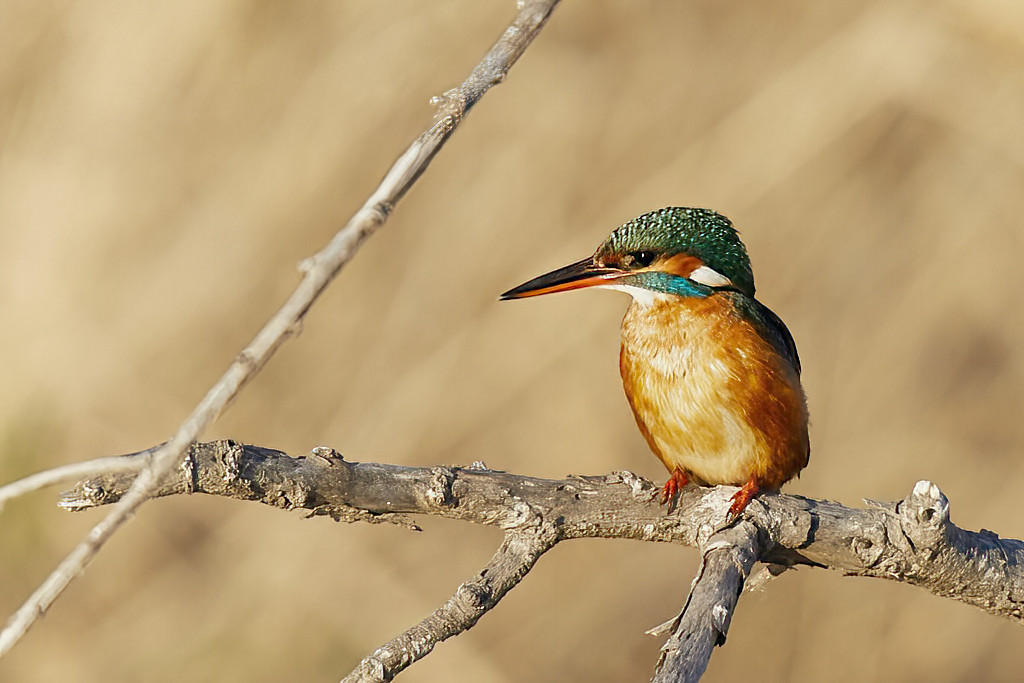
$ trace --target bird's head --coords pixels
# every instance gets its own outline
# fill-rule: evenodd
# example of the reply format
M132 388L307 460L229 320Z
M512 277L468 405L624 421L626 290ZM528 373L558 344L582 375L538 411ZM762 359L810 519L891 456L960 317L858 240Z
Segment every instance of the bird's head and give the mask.
M642 215L615 229L590 257L540 276L502 294L501 299L506 300L595 286L627 291L639 302L653 301L657 296L708 296L718 290L735 290L754 297L754 283L749 258L737 232L726 217L706 209L670 207Z

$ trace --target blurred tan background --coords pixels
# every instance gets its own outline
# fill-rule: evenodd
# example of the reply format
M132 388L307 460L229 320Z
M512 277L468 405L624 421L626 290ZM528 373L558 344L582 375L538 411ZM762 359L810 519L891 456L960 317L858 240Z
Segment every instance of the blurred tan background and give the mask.
M1024 5L1016 0L685 2L565 2L506 83L486 97L415 188L312 312L300 337L287 345L209 434L299 452L324 443L357 460L425 465L483 460L492 468L550 477L627 468L660 481L667 476L635 430L617 375L618 324L627 298L605 291L498 304L500 291L587 254L616 224L666 204L712 207L734 218L752 254L761 298L787 321L800 347L813 420L811 465L789 491L846 502L902 498L919 478L935 480L950 497L956 523L1024 538L1024 419ZM297 281L296 263L319 248L362 202L393 159L430 119L429 98L461 81L512 17L513 2L187 0L178 2L0 0L0 474L5 481L49 466L147 447L166 438ZM256 505L197 497L149 503L0 667L4 681L336 681L364 654L429 612L490 555L499 539L493 530L424 519L425 533L302 519ZM726 647L712 659L708 681L1013 681L1024 671L1021 627L909 587L804 569L741 601ZM692 549L609 541L561 545L480 625L412 668L401 681L640 681L649 677L661 642L642 633L676 613L696 564ZM13 504L0 516L0 609L9 615L99 516L61 514L50 491Z

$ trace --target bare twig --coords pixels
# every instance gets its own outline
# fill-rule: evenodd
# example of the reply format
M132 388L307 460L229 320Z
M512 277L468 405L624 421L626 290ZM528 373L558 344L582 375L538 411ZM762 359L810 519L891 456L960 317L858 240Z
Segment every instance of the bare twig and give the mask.
M131 487L114 507L69 554L11 618L0 634L0 658L14 645L83 569L115 531L149 498L159 482L179 464L186 449L211 423L293 332L314 302L367 238L384 223L393 208L423 172L469 110L489 88L501 82L543 26L559 0L534 0L520 3L518 14L509 27L461 85L437 100L438 110L431 124L394 163L376 190L326 247L302 263L303 278L288 300L257 334L182 424L172 438L153 454L150 464L139 473Z
M140 452L128 455L105 457L66 465L42 471L0 487L0 512L8 501L47 487L98 476L107 473L129 471L137 472L148 463L148 457L155 449Z
M703 546L702 561L682 611L675 621L673 633L662 647L661 654L652 679L653 683L691 683L699 680L706 668L715 647L724 644L733 612L751 568L765 551L757 526L747 521L741 521L736 525L713 534Z
M483 570L468 581L460 585L453 596L421 622L385 644L361 661L341 683L383 683L392 679L411 664L429 654L436 644L469 629L509 591L518 584L532 568L541 555L555 543L552 531L534 528L507 532L499 548Z

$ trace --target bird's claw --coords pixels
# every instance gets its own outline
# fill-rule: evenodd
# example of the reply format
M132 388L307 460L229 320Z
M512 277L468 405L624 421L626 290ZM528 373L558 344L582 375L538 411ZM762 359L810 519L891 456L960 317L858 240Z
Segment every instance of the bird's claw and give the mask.
M752 478L738 490L731 498L731 504L727 514L729 522L735 521L753 498L755 497L761 488L757 484Z
M688 484L688 477L681 469L677 468L673 470L671 475L660 491L660 503L664 505L674 502L682 488Z

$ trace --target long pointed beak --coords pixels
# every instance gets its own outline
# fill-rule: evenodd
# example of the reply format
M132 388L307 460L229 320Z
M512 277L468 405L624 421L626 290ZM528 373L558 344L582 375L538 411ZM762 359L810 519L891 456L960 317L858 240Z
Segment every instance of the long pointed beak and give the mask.
M582 260L537 277L519 286L505 292L500 296L500 300L509 300L529 297L558 292L584 288L608 283L624 273L620 270L596 265L592 256Z

